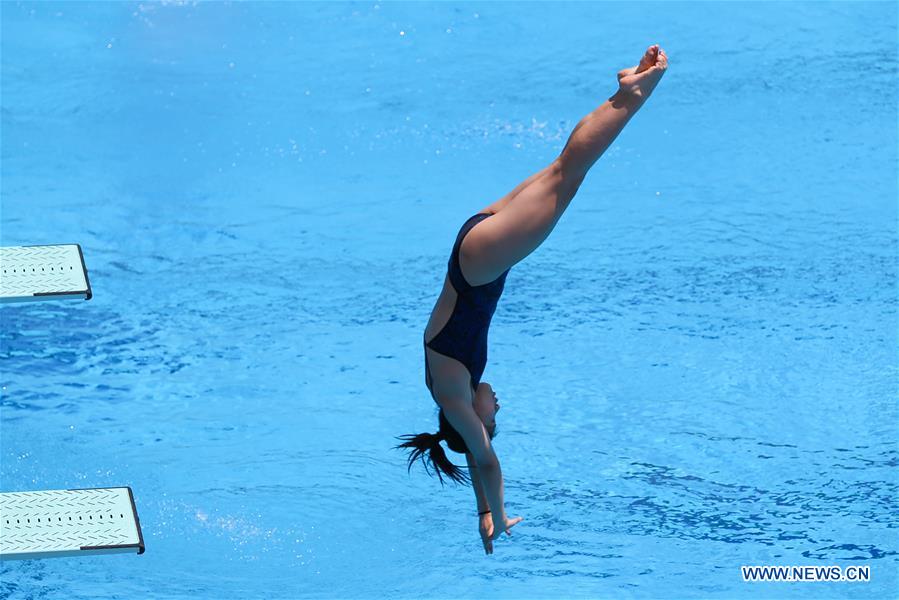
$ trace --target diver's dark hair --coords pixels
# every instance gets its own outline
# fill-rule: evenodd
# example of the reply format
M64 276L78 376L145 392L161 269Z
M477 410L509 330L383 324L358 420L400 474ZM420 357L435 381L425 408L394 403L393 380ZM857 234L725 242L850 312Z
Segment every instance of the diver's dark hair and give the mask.
M463 454L469 451L463 438L449 423L441 408L439 414L439 431L435 434L428 433L410 434L397 437L396 439L408 440L393 448L406 448L410 449L407 472L411 470L412 465L419 457L427 473L431 475L428 463L425 457L425 451L442 485L444 484L443 475L458 483L470 483L470 476L462 469L450 461L440 444L440 440L446 441L448 447L455 452Z

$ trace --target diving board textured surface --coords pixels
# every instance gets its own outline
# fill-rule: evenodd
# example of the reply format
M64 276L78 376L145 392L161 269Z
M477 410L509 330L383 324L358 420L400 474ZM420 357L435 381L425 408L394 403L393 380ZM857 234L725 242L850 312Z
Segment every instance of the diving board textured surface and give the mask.
M144 552L144 544L131 487L68 490L0 493L0 560L43 558L95 554Z
M76 244L60 245L17 246L0 248L0 302L19 302L55 299L90 299L92 295L86 267L80 245Z

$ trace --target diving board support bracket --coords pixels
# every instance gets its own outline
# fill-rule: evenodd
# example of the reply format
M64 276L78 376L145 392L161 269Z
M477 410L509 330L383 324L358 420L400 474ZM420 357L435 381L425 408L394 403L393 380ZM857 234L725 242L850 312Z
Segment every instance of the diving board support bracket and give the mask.
M117 487L26 492L0 492L0 560L34 559L95 554L130 553L143 554L145 547L131 487Z

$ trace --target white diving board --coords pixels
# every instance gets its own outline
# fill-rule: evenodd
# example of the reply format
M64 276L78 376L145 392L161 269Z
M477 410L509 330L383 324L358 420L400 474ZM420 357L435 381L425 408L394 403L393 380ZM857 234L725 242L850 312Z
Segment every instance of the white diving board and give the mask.
M145 548L131 487L106 488L0 493L0 560L32 559L95 554L128 553L142 554Z
M0 303L64 299L90 299L92 295L91 289L81 247L77 244L57 245L17 246L0 248Z

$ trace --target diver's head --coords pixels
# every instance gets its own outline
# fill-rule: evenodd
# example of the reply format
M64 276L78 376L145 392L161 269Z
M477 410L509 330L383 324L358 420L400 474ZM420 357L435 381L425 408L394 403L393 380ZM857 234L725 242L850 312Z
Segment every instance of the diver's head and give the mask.
M478 386L474 396L473 407L475 412L483 424L488 436L492 440L496 434L496 413L499 409L499 404L495 393L489 383L481 382ZM449 449L459 453L467 453L468 449L462 437L452 426L446 418L442 409L439 413L439 433L447 443Z
M441 408L438 415L439 427L437 434L426 433L405 435L398 438L406 441L395 448L404 448L410 451L408 461L409 468L419 457L429 474L432 465L442 485L444 475L459 483L468 483L470 480L466 472L451 462L441 446L439 441L445 441L448 449L461 454L469 453L463 437L454 429L445 416L444 412ZM481 420L490 439L494 438L497 432L495 416L500 407L495 393L489 383L481 382L476 390L473 406L476 413Z
M487 432L491 439L494 437L496 426L496 414L500 408L495 391L489 383L485 382L481 382L476 391L474 402L474 409L483 423Z

